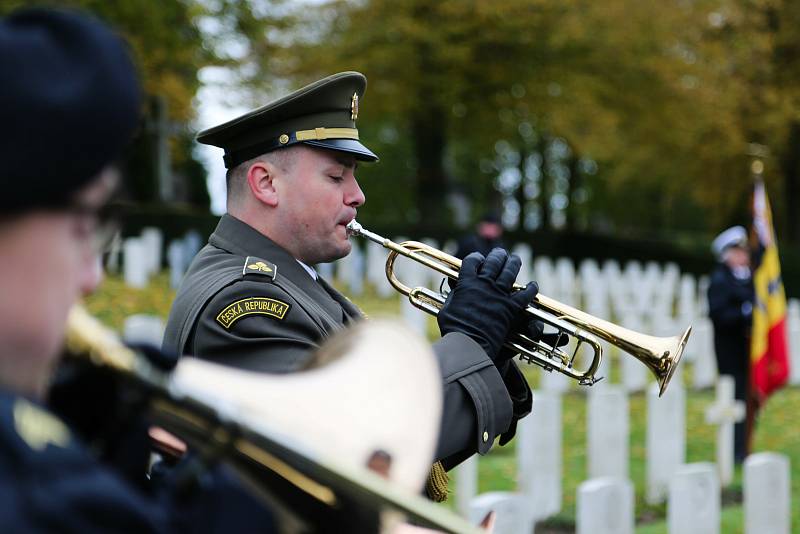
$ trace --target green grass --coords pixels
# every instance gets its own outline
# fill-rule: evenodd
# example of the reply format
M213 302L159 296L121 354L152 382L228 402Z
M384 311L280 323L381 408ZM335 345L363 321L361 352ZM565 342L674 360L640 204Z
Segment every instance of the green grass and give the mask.
M794 501L800 500L800 433L796 417L800 412L800 388L785 388L772 395L760 415L754 438L754 451L772 451L787 455L791 463L791 482ZM583 393L574 388L563 396L563 508L561 513L546 522L556 531L570 531L575 521L575 499L578 485L585 480L587 469L585 453L586 427L586 399ZM95 294L86 299L87 308L109 326L120 329L126 316L136 313L147 313L166 317L175 294L168 286L168 277L162 273L144 290L127 289L118 277L109 277ZM665 520L666 505L650 506L644 502L645 476L646 397L637 393L629 398L630 416L630 477L635 486L637 526L637 534L661 534L667 532ZM715 461L715 427L704 423L705 408L713 401L713 391L698 392L687 389L686 462ZM479 461L479 488L480 492L514 490L516 483L516 470L513 440L508 446L495 448ZM733 485L725 491L721 533L743 533L743 515L740 499L742 483L741 469L737 468ZM380 299L369 289L364 296L352 299L372 318L399 315L399 298ZM793 532L800 532L800 506L793 506L792 513ZM533 385L539 381L540 369L531 367L525 371ZM432 317L429 322L429 333L432 338L437 335L435 321ZM610 379L614 380L618 372L613 368ZM684 379L692 375L686 371Z

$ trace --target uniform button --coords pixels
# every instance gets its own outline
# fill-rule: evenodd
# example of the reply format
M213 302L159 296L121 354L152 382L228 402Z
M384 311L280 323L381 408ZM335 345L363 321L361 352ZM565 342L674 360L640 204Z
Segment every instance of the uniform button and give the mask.
M483 442L487 442L489 438L489 433L486 431L484 431L483 436Z

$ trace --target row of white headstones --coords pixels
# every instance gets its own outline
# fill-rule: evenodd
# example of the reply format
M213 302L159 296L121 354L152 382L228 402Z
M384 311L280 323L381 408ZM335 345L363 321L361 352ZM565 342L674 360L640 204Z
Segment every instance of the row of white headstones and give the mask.
M610 319L631 330L662 336L678 335L691 323L693 330L683 358L693 364L691 383L697 389L712 387L716 379L712 326L706 315L706 297L707 277L696 278L690 274L681 274L675 264L660 265L629 262L622 268L616 261L605 261L601 267L592 260L582 261L577 271L570 260L541 257L531 261L531 249L523 244L513 249L524 261L518 280L522 283L536 279L543 293L560 301L577 307L599 318ZM333 264L319 265L320 272L329 279L337 278L354 298L362 294L367 283L373 285L380 296L388 298L397 294L387 281L385 274L386 250L371 242L363 249L356 242L351 255ZM127 285L140 288L146 286L152 275L161 269L164 237L159 229L152 227L143 230L140 236L119 241L107 260L111 272L121 268ZM202 244L200 234L191 230L183 238L172 240L166 250L171 286L177 287L188 265ZM439 288L441 276L417 263L401 259L396 262L397 275L406 285ZM793 300L789 304L788 332L792 349L791 384L800 384L800 302ZM627 391L643 391L647 384L647 369L632 358L624 357L620 359L620 381ZM399 309L401 318L416 331L426 334L427 318L403 298ZM567 377L554 373L544 376L542 387L562 391L573 386ZM601 365L598 376L610 376L610 356ZM609 356L619 351L605 344L604 351ZM601 387L610 383L607 379L596 386ZM451 250L454 245L449 242L444 249ZM437 243L428 241L435 248Z
M671 533L719 533L721 489L733 479L733 423L744 416L744 407L733 399L733 383L731 377L721 377L717 389L717 401L706 412L707 422L718 425L716 462L685 464L685 391L681 384L672 384L663 397L658 398L658 389L654 383L647 391L646 477L646 501L652 504L668 502L668 528ZM497 513L496 534L531 534L537 522L560 512L562 507L562 417L561 394L553 391L535 391L532 414L520 422L516 438L517 490L513 492L493 492L477 495L477 457L472 457L457 468L455 493L457 510L472 521L477 521L491 509ZM587 479L577 490L576 528L579 533L632 533L634 529L634 489L629 477L629 424L627 395L620 387L588 392L587 398ZM790 466L787 456L768 452L750 455L744 463L744 509L746 533L790 533Z
M147 286L153 275L161 271L165 258L169 270L171 287L177 288L190 262L203 245L202 236L196 231L190 230L181 238L171 240L165 250L164 244L165 240L163 232L158 227L145 227L138 236L129 237L125 239L116 239L112 244L111 250L106 261L106 269L110 272L115 273L120 272L127 286L137 288L143 288Z

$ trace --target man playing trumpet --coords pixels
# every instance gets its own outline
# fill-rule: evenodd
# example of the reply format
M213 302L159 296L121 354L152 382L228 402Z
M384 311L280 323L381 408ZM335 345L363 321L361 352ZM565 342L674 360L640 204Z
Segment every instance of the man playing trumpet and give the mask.
M344 257L352 250L346 227L366 199L355 177L358 162L374 162L379 158L359 140L356 122L367 80L357 72L345 72L320 80L242 116L198 134L198 142L224 148L227 173L227 210L205 247L192 262L171 310L164 341L165 349L251 370L280 373L302 370L308 363L309 354L323 339L362 316L360 310L319 276L312 266ZM511 328L539 290L534 282L521 291L511 291L520 266L519 258L497 248L487 255L473 254L464 259L458 282L437 320L443 337L434 346L444 385L444 410L437 454L447 469L475 452L486 453L498 435L503 443L512 438L517 420L530 412L530 389L512 359L513 353L501 347ZM532 338L542 334L540 325L532 325Z

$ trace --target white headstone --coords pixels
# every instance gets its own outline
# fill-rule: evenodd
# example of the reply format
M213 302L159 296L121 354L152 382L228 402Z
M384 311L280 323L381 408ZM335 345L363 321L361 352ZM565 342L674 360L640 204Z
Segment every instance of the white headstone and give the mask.
M672 294L673 300L677 295L677 288L680 281L681 275L679 266L673 262L669 262L663 266L661 284L666 288L668 288L668 292Z
M696 312L698 316L708 316L708 303L707 294L710 283L710 279L708 275L703 275L698 278L697 287L697 299Z
M790 463L787 456L770 452L751 454L745 459L743 481L743 502L745 526L744 534L789 534L791 530L791 502Z
M140 314L136 314L127 317L124 322L123 333L123 338L125 342L132 343L140 343L160 347L162 343L164 331L164 321L159 317L154 315Z
M427 287L427 283L429 279L429 269L417 262L401 256L395 261L394 268L395 274L402 283L411 288L420 287ZM428 314L413 305L406 296L401 295L401 316L403 321L414 331L424 336L427 334Z
M145 257L145 248L141 238L129 238L125 240L123 247L123 274L126 285L136 288L142 288L146 287L148 280L148 261Z
M582 483L578 488L577 494L576 527L576 534L633 534L635 525L634 504L634 489L630 480L613 478L597 478Z
M471 501L476 497L478 489L478 455L472 455L455 468L455 502L457 511L465 518L469 517L470 507Z
M601 274L599 266L595 260L591 258L583 259L579 266L579 274L582 281L593 283L598 282L601 277Z
M556 286L557 288L556 293L552 296L563 303L575 307L578 303L578 285L573 262L568 258L557 258L555 265Z
M718 534L720 530L720 488L716 470L713 464L707 463L695 463L681 467L673 476L669 485L669 496L667 520L669 534Z
M365 249L366 263L366 273L368 281L372 284L378 294L382 298L387 298L393 295L398 295L389 283L385 273L385 266L388 253L388 250L374 242L368 241Z
M122 253L123 241L120 233L117 231L111 242L106 260L105 267L106 272L115 274L119 272L120 268L120 257Z
M534 525L534 519L530 508L525 505L523 495L509 492L490 492L478 496L470 502L469 522L476 525L491 511L496 512L496 520L493 531L494 534L532 534Z
M561 398L557 393L536 390L533 394L532 413L520 421L515 439L516 445L518 477L518 489L525 498L528 507L532 508L534 517L538 520L551 516L561 511L562 503L562 421Z
M619 280L621 279L621 269L619 264L616 260L610 259L604 261L601 270L602 274L606 281L606 283L612 283L612 281Z
M677 317L684 323L691 323L694 318L698 316L697 311L697 304L698 300L697 289L697 284L693 275L686 273L681 276L678 293L677 304Z
M321 263L316 265L315 268L318 274L328 282L333 283L335 274L335 267L333 262L326 263Z
M716 402L707 408L705 415L707 423L718 425L716 448L716 457L720 483L723 487L729 485L733 481L734 467L734 424L745 419L745 402L735 400L735 390L734 378L727 375L719 376L716 388Z
M520 257L522 264L517 279L517 283L524 285L535 279L533 274L532 253L531 247L524 243L520 243L515 245L512 252Z
M541 291L547 295L555 298L555 294L558 290L556 286L557 284L553 264L550 258L543 256L537 256L533 262L534 278L537 282Z
M153 227L146 227L142 229L141 236L144 248L144 255L148 274L153 274L160 271L162 262L163 234L160 229Z
M570 383L571 379L562 373L555 371L546 371L541 368L541 374L540 387L544 390L556 393L562 393L568 390L571 384Z
M694 364L693 369L692 385L694 389L702 389L710 387L715 384L717 377L717 367L714 348L713 335L713 327L710 320L704 317L695 319L692 329L692 333L687 345L686 349L693 357Z
M800 385L800 300L796 299L790 299L788 303L788 318L787 335L789 343L790 357L790 383L793 385Z
M628 477L629 424L628 401L626 393L620 387L612 386L601 390L591 389L588 395L587 427L588 455L588 478L611 477L624 479Z
M353 243L351 251L347 258L347 271L345 275L346 282L348 286L350 294L356 297L362 296L364 291L365 267L365 262L363 253L360 247L357 243Z
M422 283L424 286L437 291L446 277L434 269L433 269L420 265L423 274ZM420 241L424 244L427 245L436 250L440 249L437 241L431 238L424 238Z
M170 244L167 251L167 258L170 270L170 287L174 289L179 286L187 267L187 262L184 256L185 250L184 244L179 240L173 240Z
M443 246L442 251L454 257L458 249L458 244L455 240L449 239L451 240L446 241Z
M200 233L195 230L190 230L185 233L183 240L184 246L184 256L187 262L190 262L203 246L203 242Z
M673 380L662 397L658 397L659 389L657 383L651 383L647 391L647 424L646 457L647 486L646 499L648 503L655 504L663 502L666 496L670 479L685 461L685 391L680 381Z

